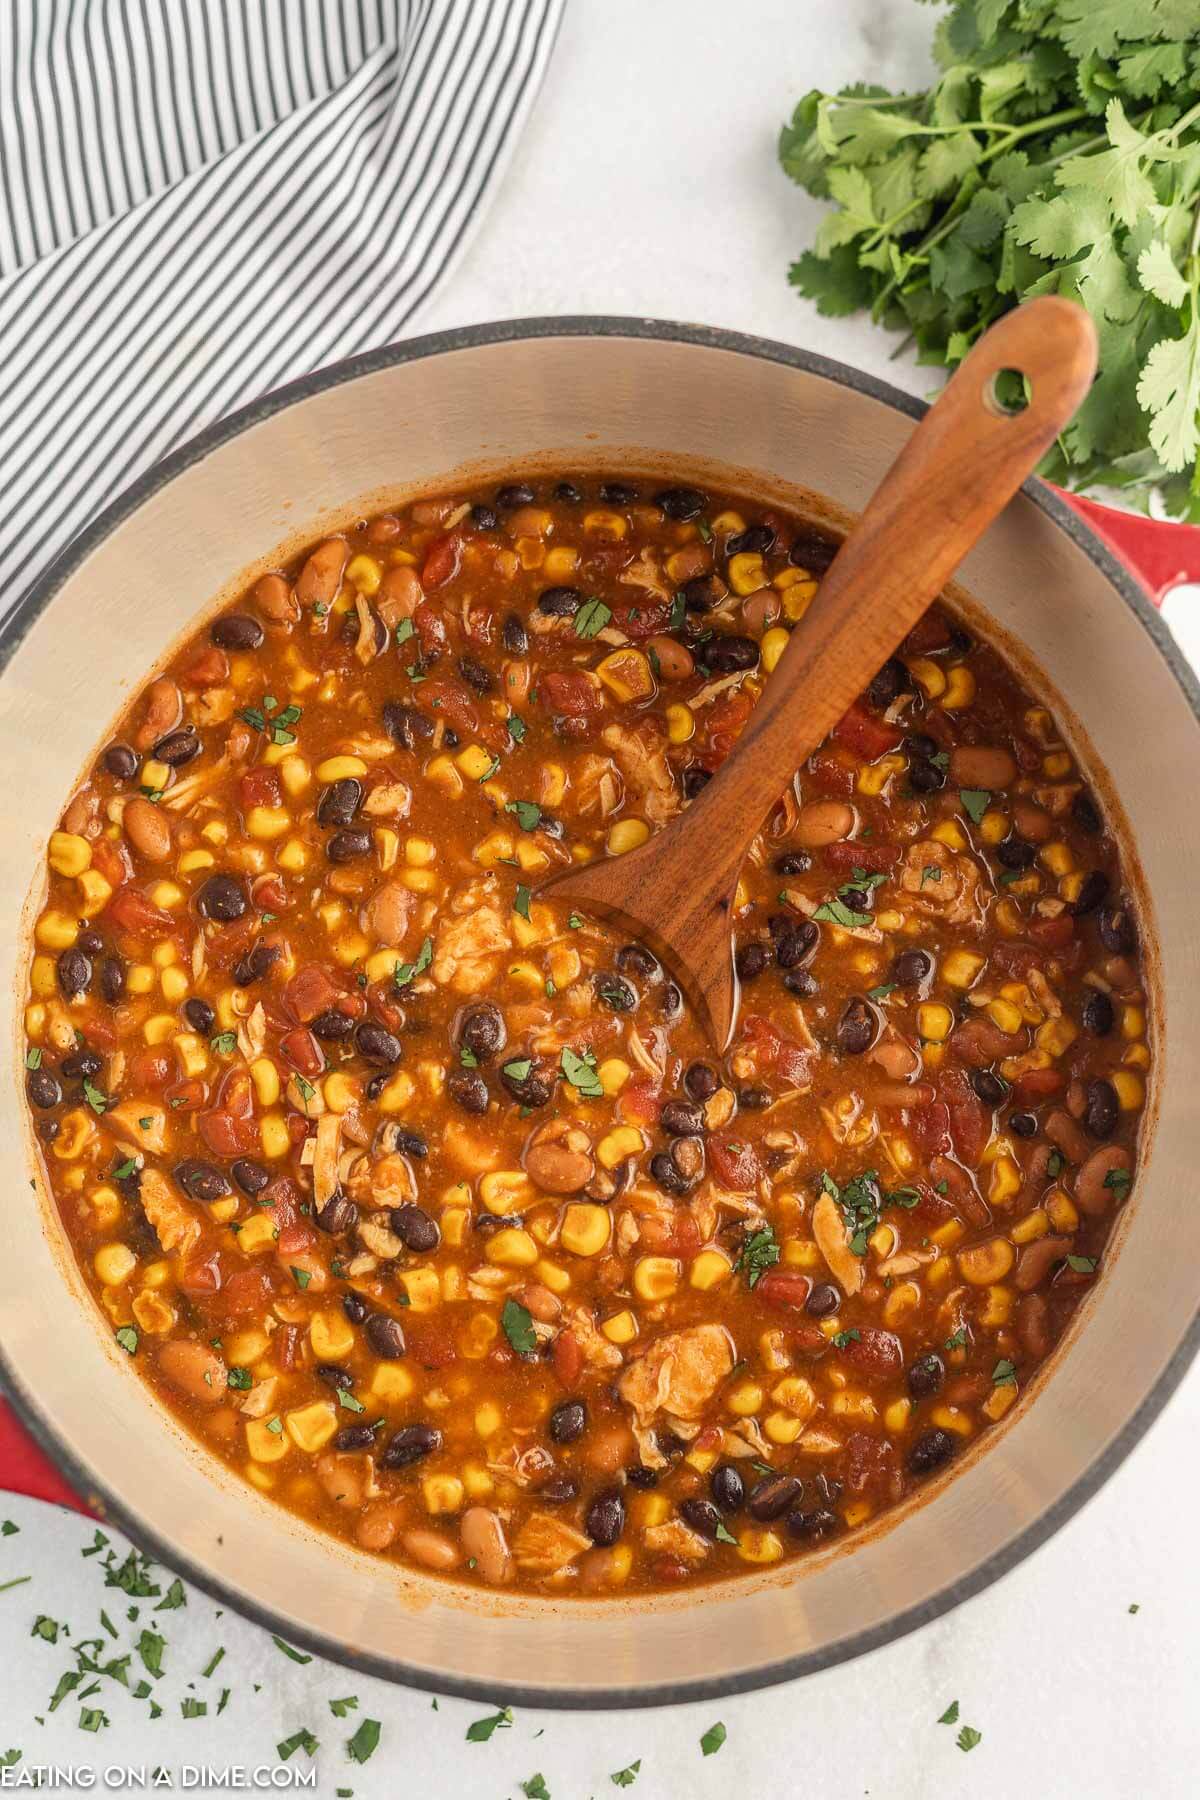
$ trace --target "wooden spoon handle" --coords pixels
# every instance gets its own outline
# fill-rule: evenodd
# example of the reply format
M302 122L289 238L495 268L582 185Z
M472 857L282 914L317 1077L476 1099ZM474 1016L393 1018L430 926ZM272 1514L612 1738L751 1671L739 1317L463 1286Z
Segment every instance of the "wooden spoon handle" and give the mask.
M993 327L972 350L911 437L828 570L813 603L795 630L728 764L702 795L706 835L724 825L744 843L786 785L787 776L817 747L905 636L1078 408L1094 376L1097 358L1096 328L1082 306L1047 295L1021 306ZM1015 370L1027 377L1031 399L1023 411L1008 414L994 401L994 379L1004 370Z

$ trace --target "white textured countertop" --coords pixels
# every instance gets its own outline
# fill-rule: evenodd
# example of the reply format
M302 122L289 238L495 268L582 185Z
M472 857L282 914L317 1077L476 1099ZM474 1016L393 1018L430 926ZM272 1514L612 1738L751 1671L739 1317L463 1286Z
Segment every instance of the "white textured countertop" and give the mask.
M632 1800L803 1793L815 1800L936 1800L1194 1795L1200 1788L1194 1668L1200 1593L1190 1476L1200 1472L1200 1375L1193 1374L1140 1447L1081 1516L1002 1583L937 1623L856 1663L760 1694L666 1711L616 1714L521 1713L487 1742L466 1742L465 1730L487 1707L407 1692L317 1662L294 1664L262 1633L190 1591L185 1606L152 1613L158 1601L105 1587L104 1553L83 1559L95 1527L58 1510L0 1495L0 1762L11 1747L24 1757L0 1775L0 1791L34 1762L94 1769L161 1765L182 1788L184 1765L317 1769L320 1795L518 1798L535 1772L555 1800L587 1800L618 1791L608 1777L640 1758ZM534 313L595 312L652 315L737 327L822 351L924 393L931 374L889 359L894 343L859 320L823 320L787 288L785 273L820 210L776 171L773 146L779 123L806 87L869 78L892 84L924 80L933 14L907 0L755 0L734 9L711 0L572 0L544 90L502 191L455 275L417 322L422 330ZM100 1663L133 1651L128 1687L148 1675L134 1646L146 1627L166 1640L154 1692L162 1717L109 1676L81 1700L90 1675L50 1713L47 1704L80 1638L101 1637ZM347 1758L345 1743L366 1718L381 1722L380 1746L362 1767ZM311 1762L301 1747L282 1765L275 1746L305 1728L321 1741ZM702 1756L700 1736L719 1719L728 1735L718 1755ZM54 1643L30 1633L38 1614L72 1627ZM78 1724L82 1709L101 1709L109 1723L87 1733ZM983 1733L969 1755L955 1745L964 1723ZM953 1727L936 1722L955 1699L961 1714ZM335 1716L328 1701L350 1696L359 1704ZM1190 629L1182 597L1171 612ZM154 1572L165 1595L171 1572ZM118 1639L98 1620L104 1607Z

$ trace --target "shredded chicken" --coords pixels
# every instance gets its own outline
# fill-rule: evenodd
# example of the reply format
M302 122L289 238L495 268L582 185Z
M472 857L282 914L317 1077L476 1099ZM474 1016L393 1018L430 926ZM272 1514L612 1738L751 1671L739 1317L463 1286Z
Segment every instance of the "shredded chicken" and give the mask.
M550 1513L537 1511L529 1514L513 1544L513 1553L518 1567L528 1574L539 1576L551 1576L574 1562L591 1547L591 1540L562 1519Z
M314 1203L319 1210L336 1194L339 1185L338 1174L339 1147L342 1124L339 1114L326 1113L318 1120L313 1161Z
M482 884L472 884L458 894L438 925L432 970L435 983L452 986L459 993L473 994L488 988L499 972L499 958L511 948L512 940L506 916Z
M943 919L950 924L983 923L979 870L970 855L952 850L937 839L920 839L908 848L899 876L900 888L920 910Z
M658 1411L665 1410L686 1420L697 1415L733 1367L734 1355L728 1330L711 1323L664 1335L630 1363L617 1385L620 1395L633 1409L640 1424L647 1425Z
M673 1555L686 1562L699 1563L706 1559L710 1547L706 1539L690 1528L681 1519L673 1519L644 1530L643 1539L645 1547L653 1552Z
M624 780L633 791L637 803L650 825L663 824L680 809L680 794L667 761L663 736L645 721L635 726L609 725L602 733L603 742L612 751Z
M169 1254L177 1250L186 1254L199 1239L202 1227L194 1209L176 1194L165 1176L157 1170L147 1168L142 1171L139 1189L139 1196L143 1210L158 1239L163 1251Z

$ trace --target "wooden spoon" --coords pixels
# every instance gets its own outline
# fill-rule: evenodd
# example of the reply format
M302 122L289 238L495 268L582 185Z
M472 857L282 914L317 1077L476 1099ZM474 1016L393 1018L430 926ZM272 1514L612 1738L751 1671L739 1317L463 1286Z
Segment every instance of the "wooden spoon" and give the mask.
M1090 317L1077 303L1047 295L1022 306L994 325L973 349L915 430L828 569L814 601L796 627L733 753L695 800L663 830L633 852L569 869L544 884L540 892L592 914L649 945L675 976L718 1052L728 1048L739 1004L730 924L737 879L748 848L800 765L816 749L900 643L1069 420L1087 393L1096 369L1098 340ZM1027 376L1031 399L1023 411L1008 413L995 401L994 379L1005 369Z

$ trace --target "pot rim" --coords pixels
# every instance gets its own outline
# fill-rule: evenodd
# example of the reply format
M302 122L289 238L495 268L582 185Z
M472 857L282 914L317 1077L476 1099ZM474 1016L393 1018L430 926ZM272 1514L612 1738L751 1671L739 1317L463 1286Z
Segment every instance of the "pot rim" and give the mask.
M121 1497L97 1481L41 1414L35 1398L0 1345L0 1386L31 1436L81 1495L98 1500L103 1518L123 1531L141 1550L259 1626L349 1669L426 1691L495 1704L498 1698L528 1706L587 1711L680 1704L751 1692L836 1666L900 1639L981 1592L1043 1545L1099 1491L1159 1416L1200 1350L1200 1308L1142 1403L1061 1498L999 1550L923 1601L882 1623L825 1646L720 1678L581 1690L513 1680L501 1689L471 1678L437 1677L398 1660L347 1647L256 1602L176 1548ZM329 389L416 360L500 344L552 338L635 338L720 350L797 369L873 399L917 421L928 409L927 403L860 369L814 352L736 330L667 320L585 314L520 318L429 333L347 358L271 391L208 427L144 472L59 553L0 626L0 676L38 616L93 551L156 492L247 429ZM1043 481L1031 476L1019 491L1085 554L1148 633L1200 726L1200 682L1139 583L1081 518Z

